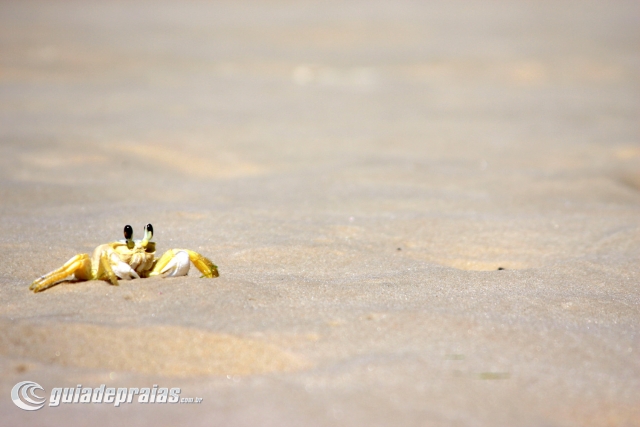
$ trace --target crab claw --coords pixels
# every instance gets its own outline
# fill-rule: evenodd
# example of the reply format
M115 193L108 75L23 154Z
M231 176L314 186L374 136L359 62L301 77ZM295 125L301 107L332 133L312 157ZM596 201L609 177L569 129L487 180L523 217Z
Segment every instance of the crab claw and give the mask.
M140 277L137 272L130 267L130 266L123 262L120 262L116 265L112 266L113 271L117 277L124 280L139 279Z
M131 268L127 263L121 261L118 256L112 253L111 260L112 263L111 267L115 275L119 278L124 280L139 279L140 277L136 271Z
M187 275L190 268L190 261L189 254L184 251L177 251L174 255L164 268L160 272L161 275L165 277L172 277L183 276Z

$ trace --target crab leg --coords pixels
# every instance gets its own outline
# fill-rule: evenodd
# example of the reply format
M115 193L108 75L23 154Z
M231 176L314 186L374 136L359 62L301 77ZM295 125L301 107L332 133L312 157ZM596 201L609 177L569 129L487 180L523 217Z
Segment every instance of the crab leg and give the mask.
M183 250L188 253L190 260L203 275L202 277L211 278L218 277L219 275L216 265L212 263L212 261L198 253L190 250Z
M176 276L182 276L187 274L189 270L189 261L193 263L196 267L203 275L202 277L211 278L220 276L216 267L209 259L196 252L185 249L172 249L165 252L160 259L158 259L152 271L149 276L163 275L171 277Z
M91 265L91 261L88 254L78 254L65 263L63 266L35 280L30 286L30 290L37 292L43 291L59 281L75 273L77 279L84 280L89 280L92 278Z
M116 274L114 272L109 261L107 251L103 251L100 255L98 271L94 273L94 279L101 280L105 280L109 281L112 285L117 286L119 285Z

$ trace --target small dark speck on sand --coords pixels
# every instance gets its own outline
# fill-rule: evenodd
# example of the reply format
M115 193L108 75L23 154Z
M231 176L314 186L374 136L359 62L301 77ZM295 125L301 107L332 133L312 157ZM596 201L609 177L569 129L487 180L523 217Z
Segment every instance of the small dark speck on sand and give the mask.
M506 269L502 267L498 267L497 271L498 270L504 270Z
M401 251L402 250L399 246L399 248L397 248L397 251Z

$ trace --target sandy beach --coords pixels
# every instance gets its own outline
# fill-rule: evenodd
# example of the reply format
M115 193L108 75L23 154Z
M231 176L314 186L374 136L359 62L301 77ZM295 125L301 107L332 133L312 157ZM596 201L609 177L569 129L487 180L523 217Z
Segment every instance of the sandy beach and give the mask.
M640 426L640 5L632 1L287 2L150 2L138 0L127 2L62 1L0 2L0 416L5 426L95 425L100 426ZM186 247L209 257L219 268L220 278L203 279L193 267L187 277L108 282L66 280L37 295L28 290L31 282L76 255L121 238L124 224L131 224L138 239L146 223L153 223L158 251ZM37 382L47 400L55 387L180 388L182 397L203 399L200 403L64 403L27 412L13 404L10 390L21 381Z

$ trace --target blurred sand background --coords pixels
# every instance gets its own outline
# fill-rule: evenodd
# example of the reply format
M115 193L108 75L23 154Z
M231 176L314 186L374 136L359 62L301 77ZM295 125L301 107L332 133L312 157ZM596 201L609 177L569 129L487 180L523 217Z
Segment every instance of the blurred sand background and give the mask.
M270 2L133 2L0 2L0 411L3 425L57 426L61 425L322 426L638 426L640 421L640 8L635 1ZM27 290L32 280L96 245L121 238L125 223L139 233L148 221L155 226L158 251L184 246L207 255L220 267L219 279L201 280L193 269L187 278L135 280L114 288L105 282L63 283L35 296ZM45 388L106 385L110 387L181 387L183 397L204 397L201 405L63 405L27 414L8 398L14 383L33 380Z

